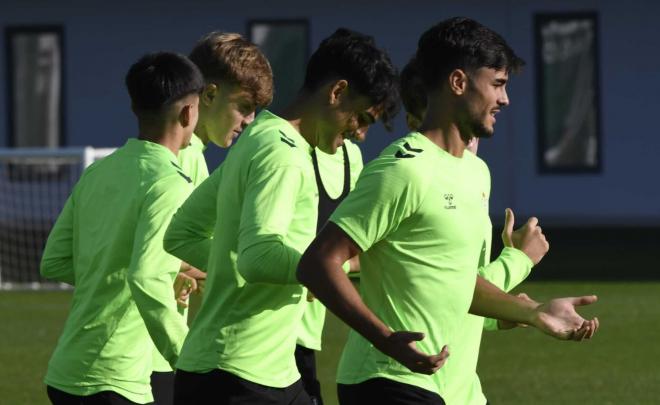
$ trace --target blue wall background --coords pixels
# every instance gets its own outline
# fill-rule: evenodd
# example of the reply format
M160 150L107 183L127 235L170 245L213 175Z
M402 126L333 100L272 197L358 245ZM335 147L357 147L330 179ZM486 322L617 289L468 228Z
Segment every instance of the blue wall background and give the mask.
M509 87L511 106L498 116L495 137L480 144L480 154L490 165L493 181L491 212L494 224L502 223L504 207L513 207L520 222L530 215L537 215L543 224L584 226L591 225L660 225L660 194L655 165L660 148L657 119L660 102L657 98L660 85L660 2L635 0L627 1L572 1L526 0L492 1L340 0L329 2L316 2L297 0L234 2L215 1L177 2L171 0L155 1L62 1L4 0L0 5L0 27L21 25L60 24L64 26L66 135L69 145L118 146L135 133L135 125L123 83L124 74L132 62L145 52L166 49L187 53L198 38L212 30L236 31L245 34L248 19L306 18L310 21L311 49L340 25L373 35L381 46L388 50L395 64L402 68L414 51L419 35L435 22L458 14L472 17L501 33L528 65L523 73L512 78ZM536 159L536 118L533 18L535 13L549 11L598 11L600 52L602 173L578 175L538 175ZM387 144L406 131L401 116L394 133L388 133L378 124L372 129L363 150L366 160L371 159ZM7 145L7 110L6 55L4 51L0 56L0 146ZM211 147L208 153L211 168L222 160L223 152Z

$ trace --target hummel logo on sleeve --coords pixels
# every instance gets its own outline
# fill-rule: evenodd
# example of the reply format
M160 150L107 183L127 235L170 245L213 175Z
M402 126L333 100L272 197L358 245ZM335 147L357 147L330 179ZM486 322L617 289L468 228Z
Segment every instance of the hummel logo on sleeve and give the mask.
M404 153L400 150L395 153L395 157L398 158L411 158L416 156L418 155L414 154ZM423 152L423 149L413 148L406 142L403 146L406 150L410 152L419 153Z
M395 155L396 158L412 158L416 156L416 155L402 153L400 150L396 152Z
M412 148L407 142L403 145L405 149L411 152L413 152L420 153L424 151L421 149L416 148Z
M288 137L284 132L280 130L281 137L280 140L285 143L291 147L296 147L295 141Z

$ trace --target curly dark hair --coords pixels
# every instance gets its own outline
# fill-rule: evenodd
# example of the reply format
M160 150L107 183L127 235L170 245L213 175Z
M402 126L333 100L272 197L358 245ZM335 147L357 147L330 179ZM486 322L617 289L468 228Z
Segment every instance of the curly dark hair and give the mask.
M350 86L354 87L358 93L369 98L374 105L382 106L383 112L380 118L387 129L391 131L392 121L400 108L398 88L398 73L386 52L376 46L373 37L340 27L330 36L323 40L308 62L303 88L310 91L314 91L330 80L341 79L347 80Z
M423 116L427 106L427 96L425 87L420 75L418 63L414 57L404 66L400 74L400 93L405 111L420 121L423 121Z
M469 73L484 67L516 73L521 69L525 62L519 57L514 52L502 37L494 31L471 19L463 17L455 17L443 21L435 25L422 34L419 40L416 56L422 78L427 89L437 87L438 83L443 82L445 77L456 69L462 69Z

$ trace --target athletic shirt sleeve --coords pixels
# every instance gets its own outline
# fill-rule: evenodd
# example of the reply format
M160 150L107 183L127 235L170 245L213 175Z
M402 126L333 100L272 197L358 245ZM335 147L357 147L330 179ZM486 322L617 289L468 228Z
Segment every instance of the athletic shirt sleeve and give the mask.
M411 169L412 161L381 161L365 166L355 188L333 213L330 220L339 226L359 247L364 252L396 229L400 223L414 213L423 200L423 188L419 183L419 176L415 176Z
M222 175L222 164L204 181L197 187L172 218L164 237L164 247L166 251L187 263L201 270L206 272L216 219L217 195Z
M524 281L531 271L533 263L525 253L520 250L510 247L505 247L497 259L485 266L479 269L479 274L494 285L506 292L508 292ZM486 318L484 324L484 330L494 330L498 329L496 320Z
M308 186L305 182L302 166L297 163L295 158L286 150L278 149L268 156L268 162L261 162L252 167L248 176L241 214L238 241L237 270L245 280L252 283L298 284L295 272L302 253L285 244L284 240L295 214L296 201L303 188Z
M128 284L139 312L156 347L166 360L174 367L188 329L184 319L178 312L172 286L181 261L163 251L163 239L166 228L174 211L186 198L190 190L179 181L175 184L164 179L150 187L142 204L134 236L133 247L128 273Z
M71 285L75 285L75 277L73 263L73 244L74 232L73 227L74 223L73 216L74 207L73 194L67 200L64 207L53 228L47 240L40 266L40 273L45 278L66 283Z

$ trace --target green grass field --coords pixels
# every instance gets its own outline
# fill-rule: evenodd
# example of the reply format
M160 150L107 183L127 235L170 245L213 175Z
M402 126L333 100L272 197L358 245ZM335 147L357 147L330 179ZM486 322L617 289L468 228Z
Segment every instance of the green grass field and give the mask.
M492 404L660 404L660 283L603 283L547 282L525 284L518 289L541 301L550 297L596 293L601 301L581 311L587 316L598 315L602 327L592 341L581 343L557 341L530 329L484 333L479 370L484 390ZM0 312L4 318L0 335L0 404L48 404L42 381L50 354L56 342L67 314L71 294L67 292L0 292ZM334 373L348 328L330 314L324 333L324 350L318 357L320 375L327 405L336 404Z

